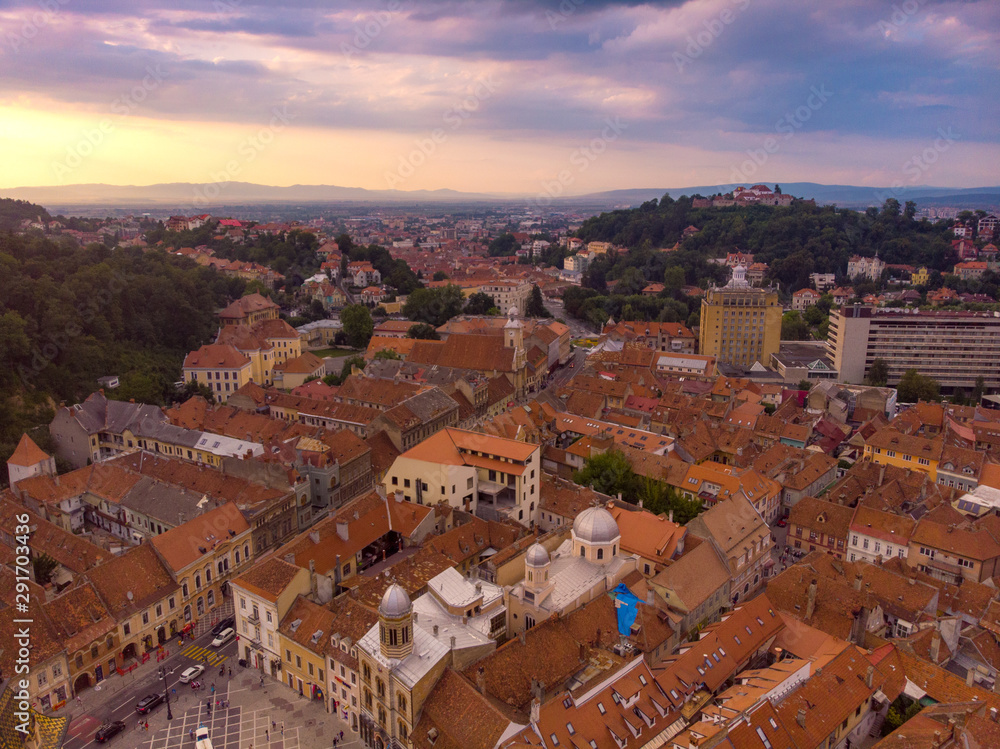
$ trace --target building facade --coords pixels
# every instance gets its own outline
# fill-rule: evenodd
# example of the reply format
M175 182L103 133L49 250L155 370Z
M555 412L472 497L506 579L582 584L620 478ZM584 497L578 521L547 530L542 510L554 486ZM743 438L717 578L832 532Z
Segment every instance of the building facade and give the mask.
M709 289L701 303L699 355L715 357L716 362L730 364L748 369L758 362L765 364L779 351L782 311L776 289L749 286L744 266L737 266L730 281L724 286Z

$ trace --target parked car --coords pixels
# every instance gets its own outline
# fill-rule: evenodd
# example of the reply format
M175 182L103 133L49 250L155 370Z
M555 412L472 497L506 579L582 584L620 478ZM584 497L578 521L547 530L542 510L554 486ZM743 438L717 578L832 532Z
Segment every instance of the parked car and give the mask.
M212 647L219 648L223 646L230 641L235 638L236 634L235 630L232 628L227 628L218 634L213 640L211 644Z
M206 668L203 664L199 664L188 668L182 672L179 678L180 683L186 684L199 677L205 672Z
M782 527L783 528L787 526L787 522L786 519L782 518L777 523L778 527Z
M143 715L147 714L164 701L164 696L159 693L153 693L142 698L136 705L135 709L138 714Z
M211 631L213 637L218 635L227 628L233 628L235 625L235 617L227 617L216 624Z
M109 740L119 733L123 732L126 728L126 724L122 721L111 721L101 726L96 732L95 739L96 743L103 743Z

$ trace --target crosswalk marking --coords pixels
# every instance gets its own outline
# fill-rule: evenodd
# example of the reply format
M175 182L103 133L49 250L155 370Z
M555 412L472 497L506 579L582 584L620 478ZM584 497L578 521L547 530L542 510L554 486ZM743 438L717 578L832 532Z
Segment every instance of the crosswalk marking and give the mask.
M192 645L180 653L185 656L197 661L203 661L212 666L218 666L229 657L216 650L198 646Z

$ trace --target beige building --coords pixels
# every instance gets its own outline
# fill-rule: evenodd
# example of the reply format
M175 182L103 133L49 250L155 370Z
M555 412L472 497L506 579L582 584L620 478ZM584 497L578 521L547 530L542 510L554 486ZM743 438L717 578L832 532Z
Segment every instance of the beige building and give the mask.
M40 449L34 441L25 433L21 438L14 452L7 462L9 484L12 488L19 481L41 475L52 476L56 475L55 459Z
M766 365L779 350L782 313L777 291L773 289L752 287L746 279L746 272L744 266L737 266L730 281L725 286L710 288L702 300L700 319L699 355L715 357L716 362L738 366L748 369L758 362Z
M278 631L282 620L299 595L309 595L311 584L310 571L275 557L270 557L250 569L232 582L235 607L236 629L241 638L242 651L241 656L252 667L279 679L282 667L283 651ZM317 682L323 684L321 677Z
M774 563L770 530L750 501L742 496L734 496L722 500L687 524L688 533L714 543L729 569L733 605L749 598L764 584Z
M194 623L221 605L224 596L229 593L229 578L235 571L241 571L251 560L251 528L234 502L228 502L154 537L149 541L165 564L174 580L181 588L179 604L184 623Z
M517 314L522 317L525 313L526 305L532 289L532 284L523 281L512 280L508 281L497 281L484 285L476 290L490 296L498 309L506 311L512 308L517 308Z
M977 377L982 376L989 391L1000 389L1000 318L990 313L905 309L878 309L868 306L855 305L831 311L827 352L843 382L861 384L875 360L882 359L889 368L888 385L895 386L907 370L913 369L938 381L945 390L974 388Z
M231 346L220 344L208 344L186 355L183 366L183 377L185 381L199 382L210 389L218 402L224 403L232 393L253 379L254 374L250 358Z
M488 520L506 518L527 526L539 520L541 461L539 446L513 440L451 428L446 428L432 435L416 446L397 457L383 480L388 493L402 492L404 500L429 505L442 501Z
M612 590L627 575L637 569L637 558L621 549L621 533L613 515L604 507L592 507L576 516L570 536L551 555L542 544L533 544L524 557L525 576L523 580L508 592L508 633L518 634L553 616L563 616Z

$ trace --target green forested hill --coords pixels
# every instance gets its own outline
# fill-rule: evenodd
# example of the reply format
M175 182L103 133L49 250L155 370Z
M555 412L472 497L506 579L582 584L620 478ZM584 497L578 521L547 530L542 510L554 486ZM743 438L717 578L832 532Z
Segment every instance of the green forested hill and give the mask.
M52 218L45 209L28 201L0 198L0 231L16 229L24 219L35 220L40 218L44 221L48 221Z
M97 387L97 377L119 375L122 385L108 396L162 403L172 394L172 383L179 380L184 354L213 338L216 327L215 311L240 295L244 282L222 276L191 261L156 251L145 254L138 250L109 250L97 244L82 249L69 240L56 242L44 238L0 233L0 462L5 462L23 430L51 419L51 407L61 401L72 402L83 398Z
M911 203L902 206L894 199L887 200L882 210L870 209L865 213L799 201L786 208L763 206L694 209L689 196L674 200L666 195L661 201L650 201L635 209L614 211L588 219L576 234L585 241L608 241L633 249L655 249L674 246L687 226L693 225L701 231L683 242L682 247L705 258L722 256L736 248L755 254L755 260L770 264L770 279L778 281L788 293L808 285L810 272L845 273L848 258L855 254L871 256L876 252L888 263L924 266L944 272L956 262L950 244L949 223L914 219L915 206Z

